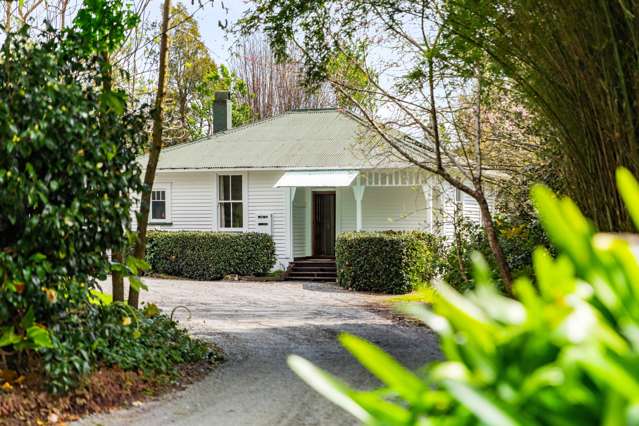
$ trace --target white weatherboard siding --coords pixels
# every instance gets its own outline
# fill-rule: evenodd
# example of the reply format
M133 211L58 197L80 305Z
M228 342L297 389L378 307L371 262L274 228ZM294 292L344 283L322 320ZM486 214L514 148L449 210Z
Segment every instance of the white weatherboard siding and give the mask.
M175 231L182 230L205 231L218 231L217 188L218 183L217 172L173 172L163 173L159 172L156 178L156 186L170 186L170 212L171 220L167 224L150 223L150 229ZM257 216L264 213L272 215L272 235L276 245L276 255L281 263L286 263L291 256L290 246L288 202L289 188L272 188L282 172L266 172L252 172L244 173L244 203L246 221L244 231L258 231L257 222Z
M248 231L257 231L257 214L270 213L272 216L272 235L276 245L276 255L279 262L286 263L287 259L291 258L290 246L289 221L289 188L275 188L273 187L282 174L282 172L272 171L248 172Z
M463 207L463 214L465 218L477 224L481 224L481 215L479 205L472 197L467 194L462 193Z
M348 187L349 188L338 188L336 191L336 226L337 232L344 232L355 231L356 227L355 200L352 188Z
M170 214L171 218L170 224L154 225L150 219L150 228L160 230L203 230L210 231L215 229L216 177L215 173L206 172L164 173L158 172L155 181L156 185L170 185Z
M369 187L365 189L362 202L363 216L363 230L374 231L394 230L401 231L426 229L426 204L423 192L421 187Z
M426 203L421 187L366 187L363 194L362 207L363 231L412 230L426 229ZM356 226L355 219L355 201L352 188L344 188L338 190L337 202L338 232L354 231Z
M441 196L443 209L442 214L442 235L449 239L454 237L454 218L456 214L462 213L464 218L481 226L481 213L478 203L470 196L458 190L449 184L445 182L441 187L443 191ZM487 201L492 212L494 210L495 198L494 194L487 192ZM460 209L459 213L456 209Z

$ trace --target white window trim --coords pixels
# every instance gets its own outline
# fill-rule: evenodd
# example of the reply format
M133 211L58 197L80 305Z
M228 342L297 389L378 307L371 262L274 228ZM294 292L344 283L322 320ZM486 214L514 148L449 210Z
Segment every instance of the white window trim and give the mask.
M149 210L149 225L158 224L167 224L172 222L172 183L157 183L153 185L152 191L165 191L166 215L166 219L154 219L152 216L152 201Z
M217 173L215 177L215 191L216 195L215 206L215 217L217 230L221 232L248 232L248 177L246 172L225 172L223 173ZM242 176L242 205L243 219L242 217L243 226L241 227L232 228L222 227L220 221L220 198L219 177L222 176Z

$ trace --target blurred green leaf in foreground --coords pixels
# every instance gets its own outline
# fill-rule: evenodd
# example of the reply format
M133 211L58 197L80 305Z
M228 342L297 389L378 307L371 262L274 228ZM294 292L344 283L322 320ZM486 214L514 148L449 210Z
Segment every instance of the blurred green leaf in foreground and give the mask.
M537 248L533 256L536 283L521 277L514 285L516 300L501 295L490 280L486 264L479 254L474 259L477 288L462 295L444 283L436 283L432 308L421 304L405 304L404 312L421 320L439 334L443 358L415 372L408 370L375 345L352 335L344 334L339 338L344 347L383 384L380 388L369 391L356 390L301 357L291 355L289 365L300 377L324 396L366 424L373 425L601 425L639 425L639 264L630 244L631 236L599 234L570 199L557 197L547 188L538 185L531 193L542 225L561 254L553 259L544 248ZM639 228L639 184L627 169L618 169L617 184L634 223Z

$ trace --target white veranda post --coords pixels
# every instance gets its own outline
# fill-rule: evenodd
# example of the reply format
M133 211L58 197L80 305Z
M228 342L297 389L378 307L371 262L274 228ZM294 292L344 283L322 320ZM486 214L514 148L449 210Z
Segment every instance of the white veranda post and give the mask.
M294 217L293 212L293 208L296 191L297 187L289 187L289 196L288 211L289 237L289 256L292 260L294 257L294 250L293 243L294 245L293 230L293 223Z
M356 214L356 231L362 231L362 202L365 186L361 184L361 179L358 175L357 183L352 187L355 200Z
M440 183L436 177L430 175L422 185L422 190L425 198L426 206L426 212L427 216L426 219L428 231L432 233L440 232L440 225L442 213L441 196L441 192L438 186Z
M433 188L431 182L427 180L427 183L422 185L423 194L425 198L426 210L426 222L428 231L432 233L434 230L434 222L433 199Z

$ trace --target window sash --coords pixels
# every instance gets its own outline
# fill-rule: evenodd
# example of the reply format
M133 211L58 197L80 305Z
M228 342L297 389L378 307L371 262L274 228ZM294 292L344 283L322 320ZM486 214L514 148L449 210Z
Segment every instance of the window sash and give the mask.
M151 219L156 220L167 220L167 211L166 190L153 190L151 194Z
M242 229L244 226L244 214L243 175L219 175L218 182L218 221L220 229Z

